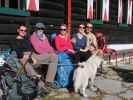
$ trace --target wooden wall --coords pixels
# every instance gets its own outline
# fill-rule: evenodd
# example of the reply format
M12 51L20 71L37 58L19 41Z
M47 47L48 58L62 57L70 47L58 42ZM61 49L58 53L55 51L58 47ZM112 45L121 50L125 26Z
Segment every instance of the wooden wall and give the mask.
M16 29L17 25L22 24L20 23L25 23L29 25L31 30L33 30L33 28L32 28L35 24L37 22L43 22L47 27L49 31L53 31L53 29L58 29L58 26L62 23L67 23L67 0L40 0L40 11L38 12L31 12L31 16L29 17L12 16L12 15L9 16L0 14L0 40L3 39L2 35L6 35L9 38L16 34ZM107 36L109 43L132 43L133 41L133 25L129 25L128 27L120 27L117 23L117 14L118 14L117 10L118 6L117 8L118 3L117 0L110 0L110 22L108 23L104 23L100 25L94 24L94 32L101 30L99 31L101 31ZM89 20L86 19L87 10L87 0L72 0L72 34L75 33L76 33L78 24L81 23L85 23L89 21ZM124 23L126 23L126 19L124 16L123 21L124 19ZM54 27L51 28L52 24ZM123 1L126 2L126 0Z

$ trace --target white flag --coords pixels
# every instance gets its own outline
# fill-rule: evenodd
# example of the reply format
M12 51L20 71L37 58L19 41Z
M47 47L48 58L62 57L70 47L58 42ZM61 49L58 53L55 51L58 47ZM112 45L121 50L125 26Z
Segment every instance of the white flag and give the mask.
M123 10L123 7L122 0L119 0L118 5L118 23L122 23Z
M26 0L26 9L30 11L39 11L39 0Z
M127 12L128 10L127 15L127 24L132 24L132 0L128 0L128 7Z
M109 20L109 0L103 0L103 4L102 13L102 20L108 22Z
M93 0L87 0L87 19L93 19Z

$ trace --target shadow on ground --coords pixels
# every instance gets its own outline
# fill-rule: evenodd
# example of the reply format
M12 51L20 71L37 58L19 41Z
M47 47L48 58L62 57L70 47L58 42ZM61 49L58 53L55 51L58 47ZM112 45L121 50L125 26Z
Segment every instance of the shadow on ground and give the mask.
M117 72L120 77L121 77L123 81L127 82L131 83L129 82L133 82L133 70L124 69L120 68L117 68L111 67L112 69L113 70Z
M47 96L41 99L44 100L80 100L80 96L78 95L71 94L68 92L57 92L50 94Z

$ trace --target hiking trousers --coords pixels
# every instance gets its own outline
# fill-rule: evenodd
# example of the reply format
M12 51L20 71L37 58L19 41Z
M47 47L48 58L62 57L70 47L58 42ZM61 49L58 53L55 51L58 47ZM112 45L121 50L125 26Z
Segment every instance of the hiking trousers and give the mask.
M57 67L58 62L58 58L56 54L54 53L41 54L41 55L34 53L33 53L31 57L32 59L33 57L36 61L36 65L44 64L48 64L48 70L46 76L46 80L44 81L49 82L53 82L55 78ZM28 62L27 63L25 66L25 69L28 75L31 76L37 75L37 72L34 70L33 65Z

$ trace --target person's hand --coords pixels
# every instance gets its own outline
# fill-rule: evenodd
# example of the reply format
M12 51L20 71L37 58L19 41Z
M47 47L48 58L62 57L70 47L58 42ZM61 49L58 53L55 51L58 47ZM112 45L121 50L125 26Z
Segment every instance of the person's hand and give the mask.
M86 52L84 51L86 50L81 48L80 51L82 52Z
M96 48L92 46L89 48L89 50L93 55L96 51Z
M76 43L76 39L74 38L72 38L71 41L74 45Z
M88 48L82 49L81 47L80 51L83 52L87 52L89 49Z
M93 46L90 46L89 50L92 52L96 50Z
M33 64L32 62L33 65L37 64L37 60L36 59L32 57Z
M29 55L26 55L26 54L22 57L27 60L28 58L29 60Z
M75 53L75 51L71 49L68 49L68 52Z
M29 55L24 54L23 56L24 57L19 60L24 64L29 58Z

